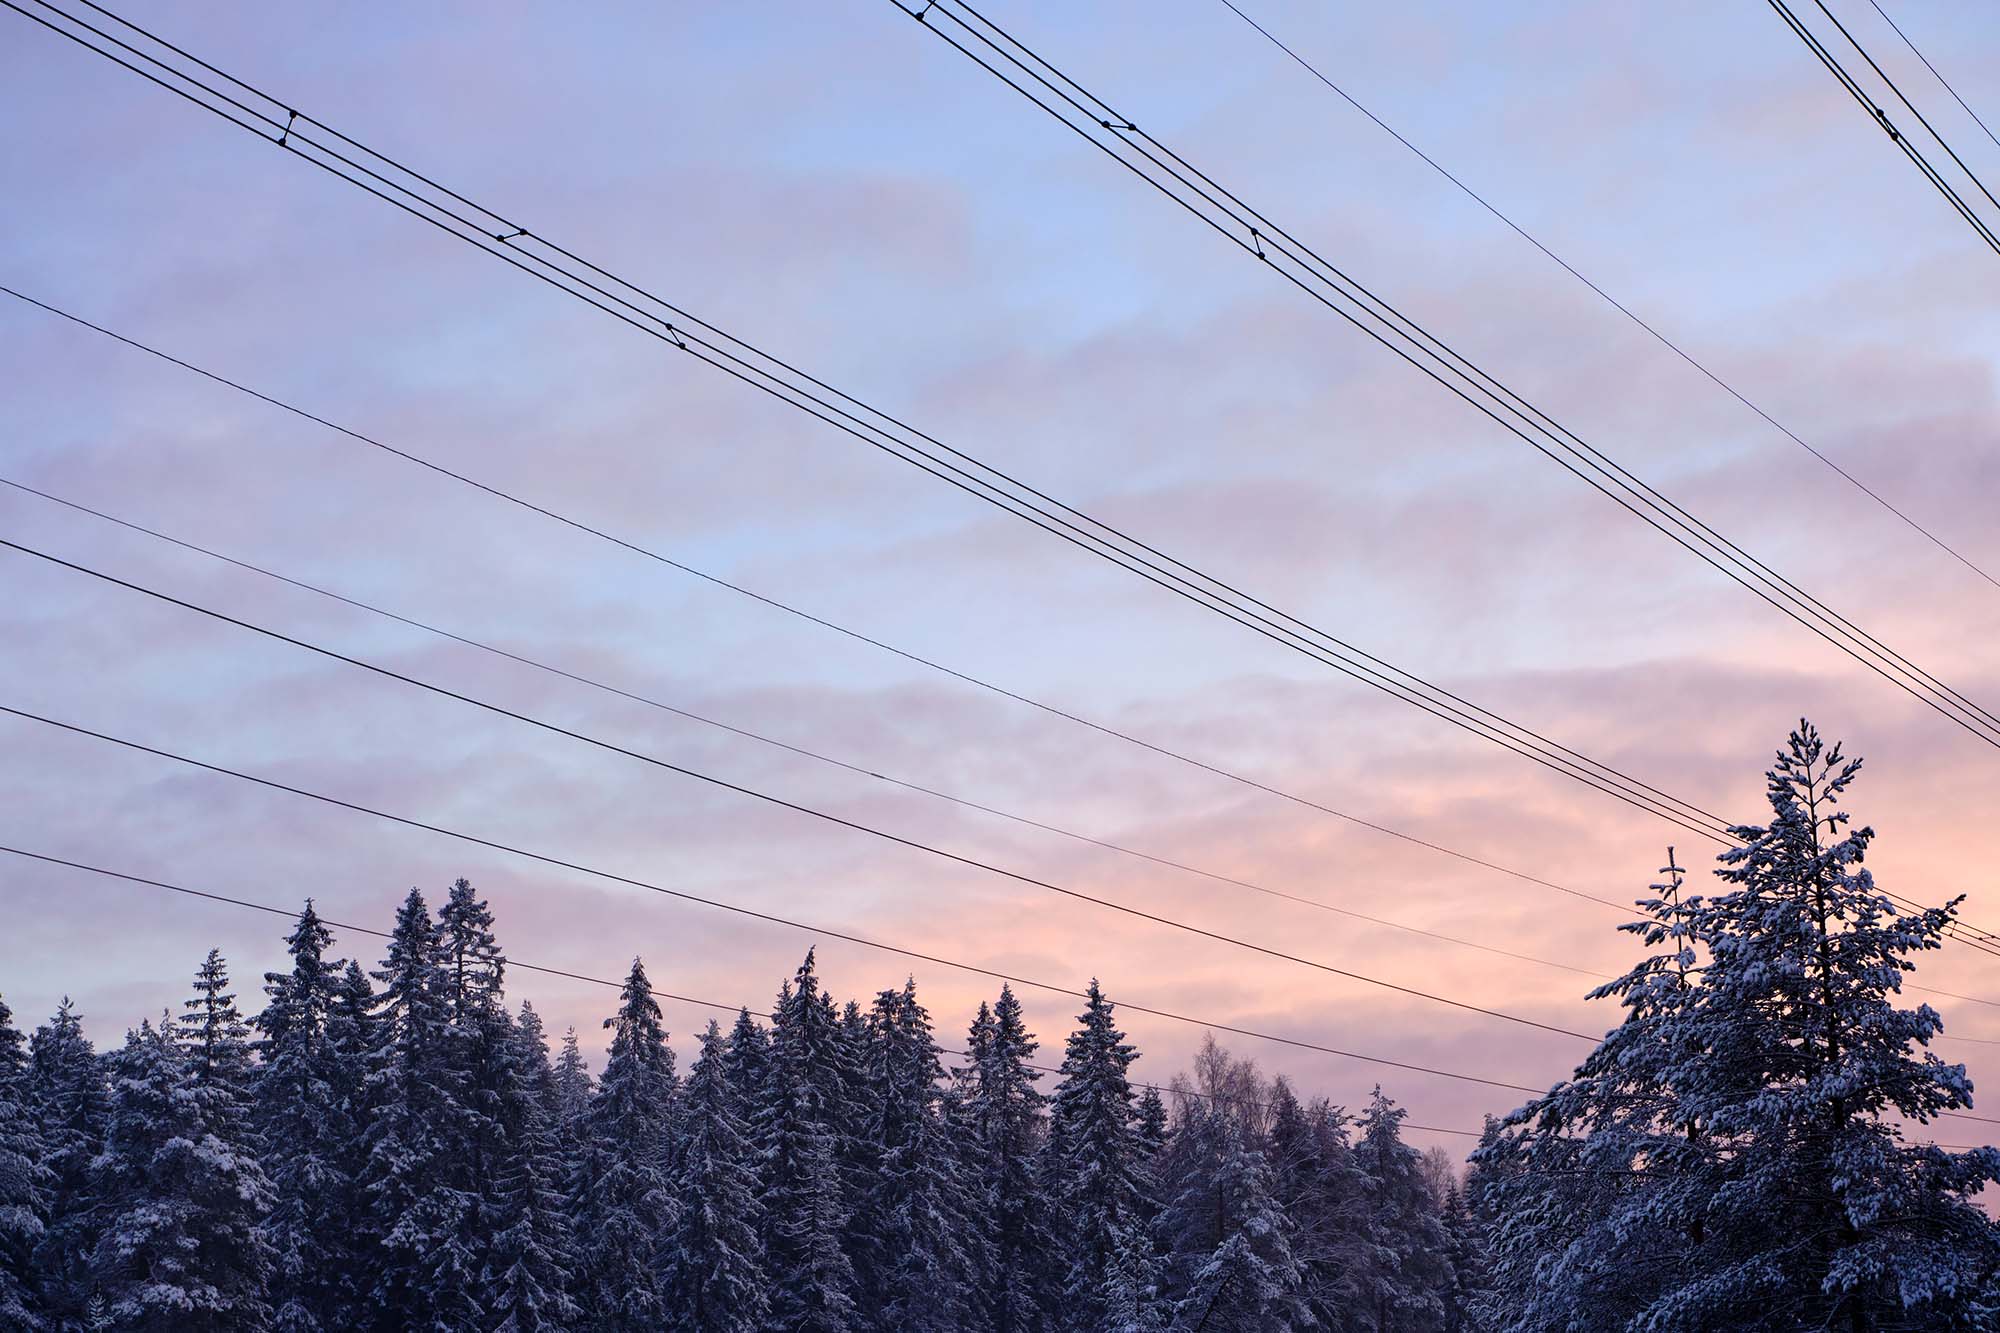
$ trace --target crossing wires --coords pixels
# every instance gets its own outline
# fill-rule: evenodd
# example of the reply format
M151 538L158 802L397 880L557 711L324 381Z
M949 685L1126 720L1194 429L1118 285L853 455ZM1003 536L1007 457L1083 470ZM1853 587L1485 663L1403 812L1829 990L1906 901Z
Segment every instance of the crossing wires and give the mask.
M2000 236L1994 228L2000 224L2000 200L1947 142L1822 0L1814 0L1819 11L1922 129L1924 133L1958 168L1955 174L1940 168L1906 130L1901 128L1839 56L1785 0L1767 0L1773 10L1928 181L1989 248L2000 255ZM1965 183L1985 199L1992 212L1985 211L1958 186Z
M1989 584L2000 589L2000 580L1963 552L1791 429L1646 319L1571 264L1505 212L1372 111L1316 65L1231 0L1219 2L1281 52L1479 206L1681 360L1887 512Z
M88 0L80 2L118 27L116 33L48 0L0 0L0 4L451 236L852 437L1165 590L1445 723L1721 846L1731 841L1723 818L1458 695L1085 513L802 370L482 205L174 46Z
M1207 174L963 0L931 0L917 7L891 0L890 4L1207 227L1216 236L1330 311L1539 453L1832 646L1988 745L2000 750L2000 718L1877 639L1616 462Z

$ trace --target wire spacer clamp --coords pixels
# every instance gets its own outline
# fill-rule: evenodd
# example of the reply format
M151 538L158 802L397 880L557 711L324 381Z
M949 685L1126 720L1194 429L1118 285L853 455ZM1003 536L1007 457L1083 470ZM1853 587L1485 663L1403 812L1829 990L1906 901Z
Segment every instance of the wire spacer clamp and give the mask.
M298 112L288 109L288 119L276 143L281 148L287 148L289 135L298 117Z

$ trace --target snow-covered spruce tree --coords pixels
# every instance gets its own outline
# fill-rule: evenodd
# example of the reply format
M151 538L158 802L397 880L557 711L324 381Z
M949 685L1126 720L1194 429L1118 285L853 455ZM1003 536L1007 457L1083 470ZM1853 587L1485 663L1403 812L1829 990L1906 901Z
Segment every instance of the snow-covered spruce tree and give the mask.
M760 1237L763 1215L749 1130L736 1112L737 1099L726 1078L727 1051L717 1023L711 1021L702 1038L700 1054L691 1070L685 1090L684 1129L675 1182L680 1221L665 1257L664 1280L673 1333L758 1333L769 1314L769 1290Z
M1355 1163L1365 1176L1366 1228L1369 1244L1361 1275L1361 1304L1372 1318L1360 1326L1374 1333L1431 1333L1446 1326L1449 1316L1446 1299L1455 1282L1449 1266L1449 1244L1421 1166L1421 1154L1400 1139L1400 1125L1406 1113L1376 1087L1359 1122L1360 1132L1354 1148Z
M269 1328L273 1314L263 1298L271 1257L260 1226L272 1203L269 1183L247 1142L247 1103L231 1080L248 1067L236 1058L248 1035L226 990L227 977L213 952L200 973L178 1046L167 1034L170 1020L143 1025L112 1058L112 1103L104 1150L92 1164L92 1178L103 1224L92 1263L95 1285L114 1326L122 1330L200 1330L206 1333Z
M493 1234L481 1276L484 1302L496 1333L551 1333L576 1326L581 1312L571 1292L576 1261L566 1199L568 1157L559 1130L560 1103L541 1021L531 1005L523 1002L519 1019L504 1031L507 1042L495 1102L499 1141L507 1151L493 1178L485 1210Z
M46 1327L32 1256L45 1235L54 1176L44 1162L48 1152L29 1093L24 1035L14 1026L11 1009L0 999L0 1326L35 1333Z
M1058 1260L1045 1185L1036 1163L1046 1136L1046 1098L1035 1086L1041 1075L1028 1066L1039 1044L1026 1027L1020 1003L1006 985L991 1010L982 1004L970 1032L971 1082L967 1110L979 1172L979 1192L987 1217L983 1307L996 1333L1036 1333L1051 1327L1059 1291L1053 1270Z
M67 1330L83 1327L93 1289L90 1265L98 1230L89 1166L101 1150L110 1106L105 1073L71 1000L64 996L55 1014L32 1034L27 1083L51 1175L47 1223L33 1259L46 1316L53 1327Z
M1093 979L1077 1029L1068 1038L1044 1153L1044 1175L1060 1230L1058 1243L1065 1260L1062 1280L1061 1325L1078 1333L1097 1333L1113 1324L1114 1310L1129 1305L1143 1318L1152 1301L1149 1244L1144 1233L1151 1205L1146 1193L1146 1171L1134 1126L1133 1093L1127 1072L1136 1054L1115 1024L1113 1009Z
M766 1265L771 1284L772 1323L788 1333L845 1333L857 1326L856 1279L850 1258L840 1242L849 1224L839 1160L839 1132L845 1112L845 1038L830 999L820 991L810 951L794 979L781 989L774 1015L767 1090L756 1135L764 1160Z
M267 1295L279 1333L352 1328L358 1317L355 1191L349 1142L361 1131L344 1094L351 1079L334 1044L333 1014L342 978L341 964L325 956L333 937L308 900L287 940L292 970L264 974L266 1006L255 1021L261 1058L252 1088L252 1118L265 1152L275 1205L263 1228L274 1258Z
M174 1041L183 1056L191 1081L214 1091L216 1097L235 1103L227 1108L240 1113L248 1105L252 1075L252 1034L229 989L227 966L219 950L211 949L197 972L194 995L183 1003L183 1012L174 1025Z
M478 1272L465 1242L480 1200L462 1188L462 1151L467 1140L464 1080L453 1059L450 978L444 969L437 927L419 890L412 889L398 912L384 966L373 975L380 982L366 1095L370 1113L365 1138L367 1157L361 1181L367 1237L373 1248L373 1281L368 1303L375 1328L444 1329L473 1326L479 1321Z
M876 1238L880 1263L866 1289L877 1328L915 1333L950 1333L983 1327L973 1289L973 1260L965 1242L979 1213L946 1133L940 1106L943 1071L927 1010L917 1001L913 978L900 989L880 992L868 1018L868 1080L874 1091L873 1155L875 1166L860 1211L865 1228Z
M1360 1295L1366 1241L1367 1179L1354 1160L1344 1115L1322 1100L1303 1107L1286 1080L1279 1079L1274 1090L1269 1145L1274 1200L1293 1228L1292 1247L1300 1265L1306 1306L1317 1326L1337 1331L1351 1325Z
M728 1036L722 1067L736 1113L753 1132L770 1085L770 1048L768 1036L746 1008L740 1010Z
M483 1326L512 1330L568 1327L578 1313L569 1294L571 1259L567 1221L560 1199L558 1143L545 1106L553 1095L553 1079L538 1022L532 1035L522 1033L504 1005L505 966L488 903L463 876L454 882L438 915L440 966L445 985L449 1039L447 1056L462 1100L454 1186L475 1203L462 1242L474 1274Z
M1224 1105L1191 1100L1184 1106L1177 1134L1183 1148L1170 1156L1178 1178L1164 1182L1174 1188L1171 1202L1160 1212L1158 1227L1168 1249L1175 1326L1223 1333L1310 1328L1300 1269L1291 1244L1292 1224L1274 1201L1272 1175L1263 1153L1250 1143L1244 1121Z
M880 1168L880 1146L875 1132L881 1112L881 1091L870 1077L870 1040L868 1019L854 999L839 1007L838 1040L832 1045L834 1078L828 1083L830 1118L841 1185L843 1207L848 1220L840 1239L856 1275L856 1299L865 1318L874 1315L874 1298L882 1286L881 1276L894 1260L883 1251L883 1239L871 1224L867 1208ZM834 1008L830 994L823 997L829 1011Z
M554 1067L555 1109L558 1125L566 1142L573 1142L580 1125L587 1113L595 1084L579 1045L574 1027L568 1027L565 1032Z
M1937 947L1957 904L1902 915L1862 864L1874 833L1852 827L1839 805L1859 768L1802 721L1767 775L1768 825L1740 826L1716 873L1727 887L1711 898L1682 896L1676 875L1632 927L1656 953L1596 994L1620 998L1627 1016L1569 1080L1509 1117L1508 1128L1477 1153L1479 1189L1501 1201L1496 1263L1515 1329L1558 1328L1587 1308L1607 1327L1872 1330L1988 1328L2000 1315L1991 1301L2000 1237L1971 1197L2000 1174L2000 1151L1955 1152L1908 1143L1890 1116L1920 1121L1972 1104L1965 1071L1922 1049L1942 1025L1928 1005L1903 1010L1895 1002L1914 955ZM1587 1202L1587 1225L1561 1214Z
M678 1082L660 1011L642 963L636 958L622 989L619 1010L605 1024L613 1033L607 1063L584 1124L582 1160L572 1188L571 1218L578 1255L578 1299L587 1327L612 1333L647 1333L665 1326L670 1316L663 1280L663 1250L678 1222L669 1159L678 1120Z

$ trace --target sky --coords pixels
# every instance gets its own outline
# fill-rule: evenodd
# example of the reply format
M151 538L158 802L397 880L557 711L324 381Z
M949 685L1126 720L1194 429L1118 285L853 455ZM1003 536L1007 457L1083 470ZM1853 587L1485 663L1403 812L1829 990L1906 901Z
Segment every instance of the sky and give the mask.
M1457 693L1738 822L1762 818L1762 769L1802 714L1868 761L1852 800L1882 886L2000 928L1994 751L1771 611L1255 265L878 0L842 5L146 6L143 21L173 42L849 392ZM1296 796L1621 904L1645 895L1671 844L1701 880L1714 849L1190 606L676 354L9 13L0 22L0 166L0 285L873 638ZM0 530L8 539L668 761L1023 874L1386 981L1594 1034L1618 1015L1584 993L1638 958L1619 912L1359 826L986 692L498 501L11 299L0 298L0 477L857 768L842 770L352 609L0 485ZM611 978L639 954L661 990L761 1009L810 946L833 993L865 999L913 974L947 1046L998 982L831 938L831 930L1239 1028L1535 1088L1566 1075L1588 1044L1220 944L828 824L379 677L25 556L0 552L0 702L569 861L809 923L781 927L388 823L34 724L0 717L0 833L7 845L378 929L413 885L435 902L463 874L492 901L511 958ZM1256 0L1243 8L1510 217L1840 465L1991 571L1998 571L2000 265L1763 5L1319 6ZM1974 700L2000 698L2000 593L1672 355L1211 0L1074 5L1005 0L990 16L1644 479ZM0 996L30 1025L72 995L100 1045L182 995L204 952L222 948L248 1003L283 955L281 919L0 854ZM1521 1094L1227 1033L1224 1044L1309 1093L1356 1105L1378 1080L1426 1127L1474 1129ZM1947 1025L1940 1053L2000 1088L2000 988L1989 957L1948 945L1916 974ZM2000 17L1975 7L1897 0L1889 9L1975 107L2000 113ZM1864 4L1840 12L1973 167L2000 176L1996 149ZM1220 876L1525 956L1509 958L1271 896L885 784L879 773ZM509 989L599 1053L609 990L517 969ZM1182 1069L1204 1027L1127 1012L1141 1079ZM1078 1005L1064 994L1021 990L1051 1065ZM713 1011L669 1001L666 1020L684 1054ZM374 963L382 942L343 933L340 949Z

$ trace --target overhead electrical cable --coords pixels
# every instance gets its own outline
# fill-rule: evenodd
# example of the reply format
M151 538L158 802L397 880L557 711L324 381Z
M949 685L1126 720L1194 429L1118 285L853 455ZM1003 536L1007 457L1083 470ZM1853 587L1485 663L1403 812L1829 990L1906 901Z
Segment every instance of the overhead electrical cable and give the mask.
M194 888L61 857L0 844L0 852L111 879L296 921L298 912L247 899ZM627 982L529 962L504 953L496 960L505 966L623 991ZM647 993L658 998L732 1014L747 1013L766 1018L773 1016L749 1006L704 999L659 989L648 984ZM1168 1086L1133 1080L1132 1086L1165 1094L1189 1096L1214 1103L1253 1105L1268 1110L1270 1105L1250 1099L1203 1092L1192 1088ZM329 928L384 939L393 939L392 932L343 922L322 916L318 918ZM1481 1132L1424 1125L1405 1120L1402 1128L1477 1139ZM1023 1067L1042 1073L1061 1075L1061 1068L1023 1061ZM939 1046L940 1055L968 1058L970 1052Z
M1981 116L1971 107L1922 51L1876 0L1870 0L1871 5L1908 48L1918 58L1937 81L1995 145L2000 148L2000 139Z
M1968 202L1889 116L1887 110L1872 97L1853 74L1784 0L1767 0L1773 9L1857 103L1861 106L1989 248L2000 254L2000 236L1974 205ZM1884 74L1883 78L1929 133L1963 169L1965 165ZM1993 198L1979 179L1966 168L1966 174L1989 200ZM1874 62L1850 35L1848 41L1873 66ZM1845 36L1846 28L1833 20Z
M1077 998L1087 998L1087 991L1005 972L699 895L384 810L1 703L0 713L266 788L544 865L811 934L1016 985ZM1209 1020L1119 998L1115 1001L1120 1008L1179 1023L1447 1079L1533 1093L1541 1089L1483 1077L1351 1052L1312 1041Z
M1250 789L1439 854L1621 912L1629 912L1631 906L1564 885L1368 819L1076 713L857 630L666 555L642 543L542 505L510 491L335 422L13 289L0 285L0 293L325 428L354 441L718 588L958 681L1080 727Z
M222 563L492 655L636 703L856 775L1108 851L1298 905L1438 941L1601 980L1611 980L1611 975L1563 962L1538 957L1353 910L1320 899L1278 889L1028 817L801 746L420 620L239 558L0 475L0 484Z
M2000 718L1902 656L1719 533L1570 430L1193 165L962 0L930 0L920 10L892 0L893 6L1206 225L1209 229L1542 454L1811 632L1976 737L2000 749ZM944 19L965 35L965 42L943 29ZM1017 79L1001 63L1021 72Z
M40 10L62 17L67 27L10 0L0 0L7 7L450 234L855 437L1157 585L1440 719L1705 838L1726 844L1726 827L1718 817L1392 665L1073 509L690 314L383 156L86 0L90 8L270 106L263 112L158 55L146 53L46 0L34 0ZM147 70L98 43L104 41L154 66ZM325 137L377 164L364 165Z
M1481 194L1369 109L1310 61L1231 0L1219 1L1280 51L1478 205L1672 353L1869 498L1989 584L2000 588L1999 579L1777 419L1644 318L1568 262Z
M63 26L10 0L1 4L460 239L826 422L1176 593L1453 724L1708 839L1726 845L1734 835L1720 817L1591 759L1401 670L1111 528L881 412L445 188L88 0L81 3L143 38L270 104L266 113L45 0L32 1L73 26ZM311 137L315 127L383 168L370 167ZM153 66L149 71L81 35L88 33ZM473 220L439 201L439 196L482 214ZM1259 244L1256 255L1271 264L1271 257ZM1017 489L1009 492L991 480L996 477ZM575 266L565 270L550 255Z
M1443 855L1625 914L1631 907L1364 818L1085 717L876 638L661 553L649 547L333 421L2 284L0 291L20 302L310 422L390 456L734 594L1049 715L1251 789ZM1952 938L2000 942L2000 936L1954 920ZM1907 906L1921 907L1910 899L1897 898ZM49 492L36 490L42 498L56 500ZM149 535L175 540L142 528ZM113 522L107 514L86 510Z
M1380 979L1091 894L797 802L452 689L74 562L1 537L1 547L330 660L616 755L850 831L863 834L954 864L1182 933L1416 998L1579 1040L1595 1041L1591 1035Z

